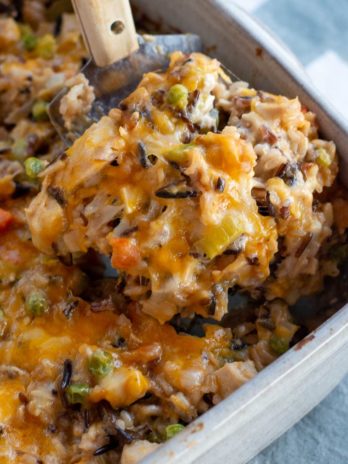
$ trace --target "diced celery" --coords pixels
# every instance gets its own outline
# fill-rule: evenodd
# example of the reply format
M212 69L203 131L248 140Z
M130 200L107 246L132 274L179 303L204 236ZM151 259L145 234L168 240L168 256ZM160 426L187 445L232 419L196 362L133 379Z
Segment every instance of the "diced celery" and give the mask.
M47 111L48 107L48 103L42 100L38 100L33 104L32 111L32 115L35 121L43 121L48 120L48 115Z
M15 159L19 161L23 161L27 156L28 152L28 144L26 139L24 138L20 138L16 140L12 146L11 150L13 155Z
M80 383L76 383L68 386L65 393L69 404L83 404L90 391L90 387L86 384Z
M113 365L113 359L110 353L104 351L98 348L91 356L88 363L88 367L91 373L96 377L104 377L111 372Z
M240 221L231 215L233 214L227 214L219 225L214 225L206 227L203 237L196 243L196 247L200 250L210 259L212 259L222 253L228 246L231 243L239 237L244 231L241 226Z
M195 145L192 143L189 144L183 144L179 145L164 153L163 157L164 156L166 160L173 162L179 163L179 164L184 162L187 161L188 157L188 151Z
M228 235L225 231L222 226L211 226L207 227L204 235L197 243L198 249L202 250L207 257L211 259L218 255L222 253L229 243L229 239Z
M43 161L35 157L30 157L25 160L24 164L26 173L29 178L35 179L41 171L45 168L46 164L45 161Z
M188 89L184 86L180 84L174 84L169 90L167 96L167 103L176 109L182 110L185 109L188 103Z
M124 204L126 213L130 214L138 209L141 204L143 200L143 194L141 190L134 186L125 186L120 189L120 197L121 199Z
M316 150L316 151L318 155L316 159L316 162L323 167L328 167L331 165L332 161L330 156L328 152L323 148L320 148Z
M56 41L53 35L51 34L47 34L39 38L37 44L35 48L35 52L37 56L47 60L52 59L55 53L57 45L56 46Z
M165 430L166 439L168 440L172 438L183 430L184 430L185 426L181 424L177 423L178 424L172 424L167 426Z
M242 232L240 227L239 220L231 214L227 214L224 218L221 224L224 230L225 230L229 237L231 241L235 240L241 233Z
M275 330L274 331L274 335L278 337L279 338L287 340L290 342L296 332L299 328L300 327L288 321L284 321L284 322L276 326Z

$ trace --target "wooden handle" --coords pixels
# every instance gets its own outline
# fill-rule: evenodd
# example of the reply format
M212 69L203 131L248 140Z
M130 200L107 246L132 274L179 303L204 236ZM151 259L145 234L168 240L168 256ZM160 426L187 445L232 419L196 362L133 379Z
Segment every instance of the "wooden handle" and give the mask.
M129 0L72 0L73 5L81 26L85 42L96 65L101 67L109 65L128 56L138 49L138 45L134 23L130 6Z

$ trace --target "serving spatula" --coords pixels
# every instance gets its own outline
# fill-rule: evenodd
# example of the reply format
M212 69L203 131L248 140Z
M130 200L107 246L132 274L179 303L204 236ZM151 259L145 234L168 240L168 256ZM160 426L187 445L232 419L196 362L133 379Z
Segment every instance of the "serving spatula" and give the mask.
M169 62L169 53L178 50L188 53L201 50L201 39L196 35L190 34L147 36L141 36L136 33L129 0L72 0L73 5L81 26L84 39L92 58L81 70L95 90L96 99L87 115L73 132L67 131L59 110L61 100L68 90L64 88L52 101L49 107L49 116L58 133L68 146L82 134L89 125L98 120L111 109L117 107L120 103L137 85L145 73L156 70L165 69Z

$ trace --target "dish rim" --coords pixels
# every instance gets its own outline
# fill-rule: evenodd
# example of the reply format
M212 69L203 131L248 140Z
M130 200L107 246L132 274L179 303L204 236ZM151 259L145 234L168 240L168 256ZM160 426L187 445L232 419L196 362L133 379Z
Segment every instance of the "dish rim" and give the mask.
M223 462L218 460L203 460L203 454L223 443L226 438L236 436L238 431L229 424L234 420L240 423L245 415L251 420L260 410L257 400L263 395L262 403L267 396L267 404L272 403L272 394L279 398L282 388L298 385L305 377L307 381L307 394L314 387L313 382L309 380L308 368L312 374L320 377L325 360L327 371L337 369L329 382L322 382L320 389L307 399L307 407L303 405L301 411L295 411L288 420L283 420L279 430L264 434L262 428L253 426L250 430L258 430L266 438L256 439L254 445L250 445L250 452L241 452L239 456L234 456L233 464L241 464L246 462L277 438L300 419L325 397L339 382L348 370L348 360L344 364L342 356L340 368L335 367L333 360L338 359L338 352L348 353L348 304L346 304L319 327L298 344L267 367L254 378L227 398L191 423L179 434L142 461L142 464ZM213 8L227 21L242 28L249 36L251 40L257 41L270 59L282 69L288 79L288 87L293 88L303 102L319 115L320 126L325 126L323 133L334 139L339 152L342 156L340 171L348 176L348 154L346 149L348 138L348 122L331 104L327 102L311 82L295 57L273 36L244 10L233 4L222 0L200 0L200 9ZM159 4L159 0L134 0L138 5ZM272 411L271 416L278 415ZM244 437L242 432L239 439ZM328 364L331 356L332 362Z

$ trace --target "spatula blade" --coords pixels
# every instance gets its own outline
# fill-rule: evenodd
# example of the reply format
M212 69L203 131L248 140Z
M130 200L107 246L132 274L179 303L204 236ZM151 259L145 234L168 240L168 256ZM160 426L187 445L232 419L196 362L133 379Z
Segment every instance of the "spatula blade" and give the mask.
M179 35L138 36L139 44L139 50L128 57L107 67L99 68L90 60L81 70L95 90L96 98L88 115L73 132L67 131L59 110L61 98L68 92L66 88L62 89L51 102L49 106L49 114L51 121L66 145L69 145L84 132L89 125L98 120L112 109L118 107L121 101L134 90L140 81L144 73L156 70L164 69L168 66L170 53L179 50L185 53L190 53L202 50L202 44L199 36L192 34L177 34Z

